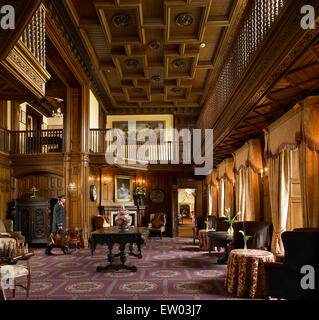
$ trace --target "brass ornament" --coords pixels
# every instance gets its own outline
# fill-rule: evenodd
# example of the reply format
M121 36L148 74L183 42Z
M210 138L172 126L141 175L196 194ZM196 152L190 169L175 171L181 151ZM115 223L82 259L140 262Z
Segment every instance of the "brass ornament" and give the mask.
M182 68L186 66L186 62L184 60L180 59L177 59L172 62L172 66L175 68Z
M130 19L127 15L121 14L117 14L113 16L112 19L113 22L116 27L128 27L129 23L130 23Z
M188 13L182 13L178 15L177 15L175 20L176 24L180 27L185 27L190 26L193 22L193 18L192 14Z
M125 65L129 68L136 68L139 64L138 60L134 59L128 59L124 61Z

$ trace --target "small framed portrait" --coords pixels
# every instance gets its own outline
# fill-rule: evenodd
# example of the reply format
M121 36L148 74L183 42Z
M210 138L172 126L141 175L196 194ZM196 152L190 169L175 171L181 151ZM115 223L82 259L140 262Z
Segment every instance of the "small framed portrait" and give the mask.
M91 185L90 188L90 198L92 202L93 200L93 202L97 200L97 189L95 185Z
M149 198L152 204L159 205L164 203L165 199L165 195L163 191L159 189L154 189L150 192L149 197Z
M133 192L132 184L132 180L130 176L115 176L115 201L118 202L131 202L133 198L132 194Z

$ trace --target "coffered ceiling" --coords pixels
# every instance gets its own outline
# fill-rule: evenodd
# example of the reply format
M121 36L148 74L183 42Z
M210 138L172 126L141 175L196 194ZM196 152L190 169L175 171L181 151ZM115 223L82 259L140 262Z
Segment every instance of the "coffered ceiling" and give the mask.
M107 112L111 114L150 113L179 113L198 114L205 100L214 70L214 62L232 17L236 0L182 0L178 1L168 0L115 0L101 1L79 0L63 0L64 5L93 64L98 71L97 75L110 102Z

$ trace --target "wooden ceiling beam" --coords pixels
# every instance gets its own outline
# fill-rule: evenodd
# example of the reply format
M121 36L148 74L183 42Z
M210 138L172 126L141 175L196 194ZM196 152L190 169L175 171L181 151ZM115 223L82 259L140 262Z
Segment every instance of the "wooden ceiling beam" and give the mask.
M319 61L319 53L314 49L316 48L311 48L310 51L312 55L315 59L318 63Z
M89 19L85 18L87 19L80 19L79 22L78 27L84 29L100 29L101 27L101 26L97 19Z
M229 27L230 25L230 21L228 17L222 16L209 16L206 25L208 27Z

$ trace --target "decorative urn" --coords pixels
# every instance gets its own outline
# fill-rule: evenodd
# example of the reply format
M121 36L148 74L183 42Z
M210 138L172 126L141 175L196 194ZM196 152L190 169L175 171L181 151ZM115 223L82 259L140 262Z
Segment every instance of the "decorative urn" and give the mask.
M123 205L122 203L121 208L118 212L117 216L115 218L115 223L119 230L120 231L129 231L129 228L132 223L132 216L130 215L128 210L126 210L124 204Z

